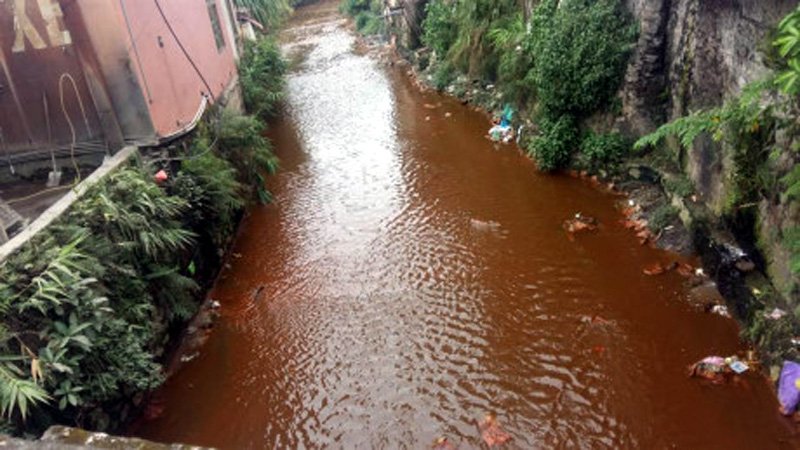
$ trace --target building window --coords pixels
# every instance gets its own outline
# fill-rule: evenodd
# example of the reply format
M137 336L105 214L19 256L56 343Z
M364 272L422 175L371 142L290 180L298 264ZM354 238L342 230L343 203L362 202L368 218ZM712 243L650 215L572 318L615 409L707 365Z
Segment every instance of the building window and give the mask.
M218 51L225 47L225 41L222 32L220 20L217 9L216 4L216 0L206 0L206 3L209 14L213 32L216 44Z

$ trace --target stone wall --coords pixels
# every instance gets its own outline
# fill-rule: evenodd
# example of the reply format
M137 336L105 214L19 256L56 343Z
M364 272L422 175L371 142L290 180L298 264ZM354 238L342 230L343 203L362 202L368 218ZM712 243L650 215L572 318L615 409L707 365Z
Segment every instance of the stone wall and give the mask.
M624 0L640 24L640 38L622 87L623 113L619 126L631 135L639 136L652 131L660 124L699 109L720 106L726 99L739 94L747 84L764 78L769 72L765 58L770 46L770 33L781 19L798 5L796 0ZM682 157L683 169L693 183L701 200L712 211L718 213L722 211L731 192L730 179L733 167L729 154L721 145L707 138L698 140ZM759 207L757 237L766 256L769 272L781 292L789 293L795 283L789 267L789 255L779 244L778 231L797 221L797 207L790 202L773 199L762 201ZM779 176L796 163L788 151L771 169Z
M639 137L653 131L660 125L696 110L720 106L727 99L738 95L746 85L765 77L769 72L765 55L770 48L770 33L784 16L797 7L797 0L622 0L639 24L640 35L620 90L622 109L615 126L632 137ZM683 170L694 185L700 202L719 217L732 193L731 176L733 168L730 152L708 137L699 139L691 148L681 152L680 161ZM797 282L789 269L789 256L779 243L779 231L798 222L798 207L795 203L773 198L758 205L757 238L765 255L770 274L781 292L788 294ZM391 18L400 51L413 50L417 44L427 0L388 0L391 7L405 6L404 15ZM772 168L778 178L796 163L796 153L787 150ZM535 0L520 0L520 5L528 18L539 1ZM613 119L604 116L596 119L599 128L609 128ZM791 143L785 137L782 142L788 150Z
M626 76L622 91L623 107L622 129L637 136L651 132L658 125L696 110L721 105L725 99L740 93L744 86L765 76L768 72L764 59L764 50L769 47L768 34L785 15L797 6L796 0L626 0L626 4L640 23L640 38ZM713 211L721 211L727 192L726 181L731 167L720 148L712 142L700 140L688 153L684 161L686 171L704 200Z

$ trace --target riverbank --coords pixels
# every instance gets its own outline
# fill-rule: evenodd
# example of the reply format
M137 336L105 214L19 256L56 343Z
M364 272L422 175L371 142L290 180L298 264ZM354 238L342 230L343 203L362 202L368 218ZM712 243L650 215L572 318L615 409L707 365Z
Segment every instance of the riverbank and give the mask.
M775 379L782 361L800 358L794 339L800 332L800 326L795 309L793 289L782 274L779 289L774 285L776 270L788 261L785 254L777 258L778 244L767 243L762 239L769 227L778 227L776 216L790 225L791 207L781 199L785 211L780 214L778 206L766 207L764 199L744 206L745 210L757 206L761 212L759 220L738 212L739 206L721 212L703 189L698 189L672 155L674 145L637 154L624 148L620 151L612 149L613 140L602 140L600 150L589 152L584 141L575 145L566 172L602 186L611 186L628 196L619 209L636 208L634 222L645 225L651 234L646 240L662 248L686 254L698 253L706 273L711 276L726 300L727 306L742 327L742 338L759 350L759 356L768 374ZM516 137L522 152L536 158L536 140L541 138L540 126L533 117L541 114L542 105L535 98L524 95L525 90L518 84L534 82L502 78L506 57L519 63L530 51L531 37L514 28L516 5L496 6L507 13L507 18L495 10L495 16L476 16L469 19L483 24L485 34L472 37L477 53L452 53L446 45L454 45L451 36L425 29L424 10L405 14L417 21L405 25L394 23L392 42L426 42L431 46L418 49L398 48L401 64L409 64L408 73L422 89L438 90L486 112L490 117L499 118L508 104L516 110L510 127L522 135ZM581 124L581 135L612 136L624 120L612 97L608 106L586 117ZM450 17L434 5L431 10L437 25L453 34L458 21L468 19ZM472 71L476 66L489 73L495 68L500 79L486 79ZM777 308L781 312L778 320L764 318ZM465 61L469 61L470 76L458 68L466 68ZM445 42L436 54L437 39ZM414 10L413 2L405 2L405 7ZM694 164L693 173L705 171ZM527 16L539 14L526 10ZM783 135L782 143L790 139Z
M452 444L477 448L483 442L475 423L491 412L518 447L685 447L776 448L792 446L792 428L779 417L774 396L761 377L746 375L740 385L714 386L686 377L686 367L711 353L728 355L744 351L732 321L704 313L677 270L652 277L641 270L654 263L668 264L677 256L641 244L622 223L616 196L571 178L539 174L530 160L516 152L499 150L485 138L486 117L437 92L420 93L402 72L384 67L359 47L333 1L299 10L282 37L282 46L293 66L289 75L286 110L269 131L282 162L282 171L268 181L277 203L252 209L239 232L230 260L209 296L220 303L219 318L201 352L181 368L156 395L160 413L142 422L134 434L162 441L179 441L222 448L430 446L444 437ZM598 220L597 231L570 237L562 226L579 212Z
M215 111L191 138L176 142L171 147L142 154L125 150L113 159L117 164L90 178L91 184L76 190L73 201L59 210L59 216L30 232L29 240L7 257L0 269L4 334L0 343L5 358L1 370L4 381L3 391L6 413L5 432L36 434L53 424L66 423L97 430L118 430L136 415L145 394L163 382L165 376L160 365L186 321L194 315L199 299L215 276L245 205L255 194L249 172L237 171L236 166L254 167L273 158L256 119L228 111Z

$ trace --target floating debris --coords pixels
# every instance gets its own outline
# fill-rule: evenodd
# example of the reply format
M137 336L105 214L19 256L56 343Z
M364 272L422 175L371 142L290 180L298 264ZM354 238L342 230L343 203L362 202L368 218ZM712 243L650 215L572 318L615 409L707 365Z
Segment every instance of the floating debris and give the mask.
M725 374L728 369L725 358L718 356L708 356L689 367L689 376L692 377L705 379L711 381L716 384L719 384L725 381Z
M499 222L488 220L490 221L484 221L477 219L472 218L470 221L470 227L474 230L481 232L496 232L500 230L501 226Z
M643 271L644 275L653 276L660 275L665 273L668 271L667 267L658 262L644 268Z
M686 263L679 263L676 269L679 275L683 277L688 278L692 277L694 273L694 268L690 265Z
M458 448L452 444L447 437L438 437L433 443L431 448L437 450L455 450Z
M689 372L690 377L702 378L711 381L715 384L720 384L729 380L736 375L740 375L746 372L750 369L749 365L739 359L739 357L734 355L729 357L711 356L706 357L691 366Z
M778 383L778 397L780 405L780 410L783 415L791 415L795 412L800 401L800 364L790 361L784 361L781 371Z
M494 414L487 414L482 421L478 423L478 427L481 433L482 438L488 447L499 447L511 440L511 436L500 427Z
M180 361L183 363L189 362L193 360L198 356L199 356L199 352L194 352L194 353L183 355L180 357Z
M653 276L660 275L679 268L679 263L675 262L665 265L659 262L656 262L644 268L643 271L644 275Z
M574 240L574 234L582 232L596 231L599 224L597 220L591 217L584 215L578 211L572 219L565 220L562 225L562 226L567 233L570 240Z
M738 360L737 360L728 364L728 365L735 373L740 374L741 374L749 370L749 366L743 362Z
M731 316L727 306L723 305L716 304L711 307L709 311L710 313L722 316L723 317L730 318Z

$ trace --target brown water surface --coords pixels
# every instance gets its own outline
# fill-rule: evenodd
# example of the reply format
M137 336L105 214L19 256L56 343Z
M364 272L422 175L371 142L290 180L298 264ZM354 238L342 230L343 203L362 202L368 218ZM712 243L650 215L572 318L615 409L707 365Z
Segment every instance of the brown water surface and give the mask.
M382 68L375 58L354 51L354 38L330 1L301 10L284 34L285 50L302 61L289 77L287 110L271 132L284 167L270 182L277 202L253 209L242 227L229 262L210 295L222 303L222 316L200 356L183 366L162 391L164 414L135 431L150 439L231 448L426 448L440 435L467 449L481 446L475 420L492 411L513 438L512 448L790 448L796 445L790 426L777 413L777 404L767 382L755 377L738 386L712 386L686 377L686 366L709 354L730 354L742 349L734 322L704 314L690 304L685 280L675 273L650 278L641 272L645 265L675 257L641 245L621 224L614 196L571 178L538 174L530 161L511 147L495 147L483 137L489 125L485 117L435 93L420 94L399 70ZM596 217L603 224L599 232L569 240L560 224L578 211ZM585 322L595 315L608 321L600 326Z

